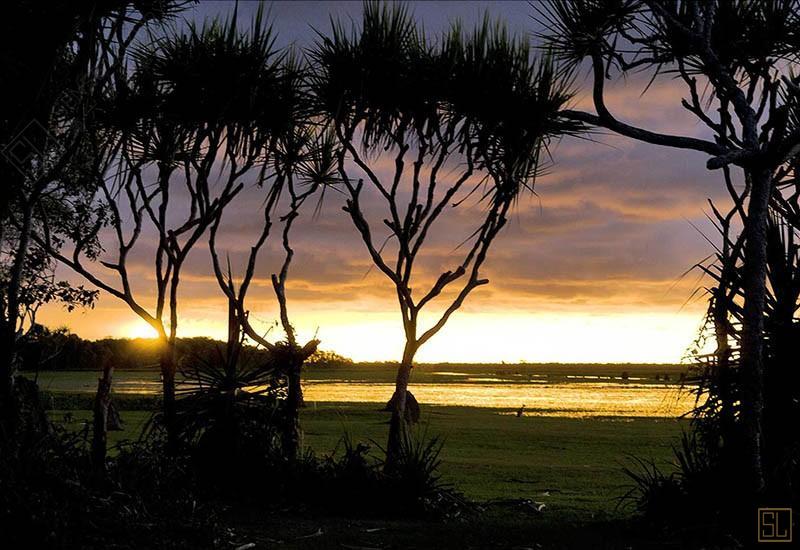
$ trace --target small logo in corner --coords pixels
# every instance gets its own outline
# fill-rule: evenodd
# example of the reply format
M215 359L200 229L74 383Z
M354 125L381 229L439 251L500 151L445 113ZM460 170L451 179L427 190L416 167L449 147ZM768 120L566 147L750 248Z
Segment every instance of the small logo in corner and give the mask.
M793 541L792 530L792 508L758 508L758 536L757 540L759 543L778 542L784 542L789 543Z

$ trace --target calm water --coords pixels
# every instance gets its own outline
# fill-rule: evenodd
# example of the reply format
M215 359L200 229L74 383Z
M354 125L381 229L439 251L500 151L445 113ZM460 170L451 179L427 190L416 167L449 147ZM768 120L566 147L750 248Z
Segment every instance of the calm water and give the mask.
M556 383L533 379L526 383L503 383L500 379L448 376L448 381L412 384L410 388L421 404L495 408L507 413L525 405L526 414L577 417L608 416L633 417L677 417L689 411L695 403L695 397L675 384L645 384L635 382L593 381ZM305 400L312 406L314 402L358 402L385 403L393 392L393 384L343 380L317 380L304 383ZM91 373L41 373L39 378L40 388L52 391L94 392L97 384L96 376ZM154 394L160 392L160 383L157 375L150 373L120 372L115 375L114 389L117 393L136 394Z
M593 416L652 417L676 417L689 411L694 404L694 397L677 386L606 383L520 384L449 383L445 384L414 384L409 388L421 404L465 406L507 409L517 409L523 404L527 413L552 416L589 417ZM393 391L393 385L372 383L310 382L305 385L305 401L366 402L385 403Z

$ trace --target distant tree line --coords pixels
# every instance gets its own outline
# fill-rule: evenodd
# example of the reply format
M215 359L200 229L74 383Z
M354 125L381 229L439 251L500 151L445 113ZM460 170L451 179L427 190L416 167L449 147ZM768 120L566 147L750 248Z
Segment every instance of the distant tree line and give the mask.
M35 337L21 352L21 372L32 372L43 370L68 371L100 371L105 363L112 363L117 370L158 370L160 349L157 341L147 338L106 338L95 340L86 340L75 334L65 330L55 330L51 331L42 327L35 330ZM187 359L216 356L226 343L206 337L177 338L176 344L178 356ZM352 364L352 360L330 351L318 350L308 359L309 366L324 368ZM250 360L268 364L272 358L268 351L246 345L245 352Z

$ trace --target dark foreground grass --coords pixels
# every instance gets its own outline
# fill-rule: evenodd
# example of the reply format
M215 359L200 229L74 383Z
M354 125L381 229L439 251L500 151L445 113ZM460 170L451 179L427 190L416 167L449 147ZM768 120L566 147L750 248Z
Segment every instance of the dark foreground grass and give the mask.
M235 538L242 548L273 548L307 550L347 549L354 550L423 549L438 549L478 550L487 549L535 550L569 549L574 550L650 550L737 549L742 547L733 540L716 534L659 528L634 519L571 519L550 514L530 515L515 509L491 506L470 522L435 522L400 520L363 520L346 518L302 516L290 513L265 516L247 511L236 510L230 514L236 521Z
M223 509L225 524L231 526L237 548L360 549L413 548L615 548L680 548L709 547L697 533L666 532L641 524L619 500L632 483L621 471L631 455L664 463L672 461L672 449L687 421L662 418L578 418L547 416L515 416L510 410L424 405L420 431L443 438L442 479L477 504L478 514L464 522L436 522L339 517L335 501L324 514L296 509L224 504ZM353 441L371 441L373 456L378 457L386 439L388 416L376 403L311 403L301 412L305 444L321 454L341 451L340 439L346 432ZM39 382L52 418L75 431L86 429L97 381L97 373L42 373ZM573 381L588 370L576 366L506 365L494 366L430 365L415 374L417 381L444 383L463 381L465 377L439 373L459 372L470 376L500 377L510 383L525 382L529 377L544 376L556 383ZM138 437L151 412L159 408L158 396L118 393L115 398L124 422L124 431L110 433L110 444ZM352 365L310 373L309 378L381 382L390 380L394 369L384 365ZM592 368L591 375L619 376L624 371L655 384L655 373L669 371L671 380L679 378L681 367L609 365L602 372ZM121 371L115 374L115 387L137 391L143 379L158 391L158 374ZM542 513L533 509L544 503Z
M683 422L671 419L637 418L576 418L529 416L518 418L497 409L425 406L419 429L429 436L440 436L444 442L442 472L444 480L473 500L484 502L497 499L500 507L515 499L529 499L545 504L548 513L577 519L590 519L594 517L624 517L628 511L618 507L618 500L631 482L621 470L629 455L665 462L671 459L671 446L677 442ZM388 415L375 404L351 404L321 403L302 410L302 424L305 435L304 443L319 453L333 453L345 432L355 441L372 441L374 455L380 455L378 447L385 443ZM146 410L123 410L124 431L110 433L112 443L137 437L149 416ZM72 410L53 410L50 415L55 421L67 421L70 429L79 430L90 417L90 412L83 407ZM82 400L71 400L72 405L81 407ZM63 405L68 401L63 397L54 400ZM146 404L141 400L131 403Z

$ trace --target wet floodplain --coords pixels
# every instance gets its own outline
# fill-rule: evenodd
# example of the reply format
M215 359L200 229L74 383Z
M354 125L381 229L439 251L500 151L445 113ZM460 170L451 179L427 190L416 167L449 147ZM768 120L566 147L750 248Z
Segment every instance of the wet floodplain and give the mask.
M691 386L684 383L686 368L681 366L579 365L425 365L415 369L410 389L420 403L430 405L489 408L512 414L520 410L526 415L577 417L652 417L673 418L686 414L695 404L695 396L690 392ZM305 375L304 394L307 403L385 403L393 393L393 365L371 364L311 369ZM60 393L94 393L97 382L95 372L43 372L38 375L39 386L46 391ZM156 395L161 389L157 371L117 371L114 377L114 391L119 394Z

